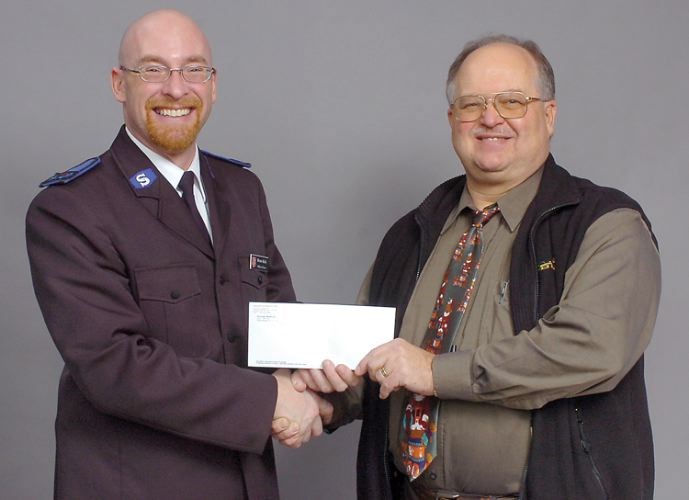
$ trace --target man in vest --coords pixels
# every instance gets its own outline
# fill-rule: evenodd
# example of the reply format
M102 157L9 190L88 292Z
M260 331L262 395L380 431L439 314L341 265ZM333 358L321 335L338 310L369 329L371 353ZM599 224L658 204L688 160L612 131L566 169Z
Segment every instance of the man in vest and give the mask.
M334 413L322 415L331 429L358 417L363 419L358 458L358 494L363 499L510 498L551 499L648 499L653 495L653 451L643 372L643 353L651 338L660 294L660 262L651 226L637 203L622 193L573 176L557 164L549 151L557 114L553 69L536 44L500 34L469 42L450 67L447 83L448 115L453 144L466 174L439 185L419 206L396 222L386 235L360 293L360 303L397 307L396 339L370 351L354 370L325 361L323 370L299 371L292 376L296 387L338 393Z

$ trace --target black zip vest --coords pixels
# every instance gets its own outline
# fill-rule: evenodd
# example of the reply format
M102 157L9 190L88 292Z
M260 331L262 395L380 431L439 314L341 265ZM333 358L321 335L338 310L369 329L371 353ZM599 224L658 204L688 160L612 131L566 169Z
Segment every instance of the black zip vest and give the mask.
M654 470L652 437L646 397L642 357L613 391L601 394L556 400L532 412L533 433L523 497L529 500L651 499L653 495ZM650 224L637 203L620 191L597 186L585 179L573 177L549 156L545 165L540 186L520 225L511 253L510 287L521 292L510 294L510 305L515 333L532 329L547 310L559 302L563 289L565 272L574 261L586 230L600 216L618 208L630 208L639 211L650 230ZM461 175L438 186L419 207L397 221L383 239L373 268L369 298L370 304L397 307L396 336L420 271L426 263L449 213L458 203L467 178ZM387 450L389 403L378 398L378 385L369 381L366 386L363 405L363 420L357 460L357 490L359 499L399 499L402 475L397 472ZM556 266L544 266L539 271L539 264L553 260Z

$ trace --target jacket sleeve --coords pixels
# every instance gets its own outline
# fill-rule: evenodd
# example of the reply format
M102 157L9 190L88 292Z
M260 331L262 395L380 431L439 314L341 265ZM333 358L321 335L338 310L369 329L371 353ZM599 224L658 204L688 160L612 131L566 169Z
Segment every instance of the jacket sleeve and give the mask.
M49 188L38 195L27 213L26 237L34 289L49 331L66 365L66 374L72 378L85 398L100 412L169 433L239 451L262 453L268 441L277 393L276 382L272 376L202 358L180 357L171 346L149 335L149 326L132 293L126 264L111 233L98 215L84 208L83 200L69 186Z
M618 209L599 218L587 231L575 260L566 273L563 293L560 303L549 310L533 329L475 349L440 355L433 362L434 382L439 398L484 401L519 409L536 409L555 399L600 393L612 390L640 358L650 341L658 308L661 284L660 258L649 231L638 212L628 209Z

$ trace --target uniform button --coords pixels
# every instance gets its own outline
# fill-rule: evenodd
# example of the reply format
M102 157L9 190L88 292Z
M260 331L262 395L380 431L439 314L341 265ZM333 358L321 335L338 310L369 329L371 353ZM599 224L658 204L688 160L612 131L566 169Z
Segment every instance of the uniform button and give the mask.
M220 285L224 285L226 284L228 280L226 276L225 275L221 275L219 279L219 281Z
M263 276L261 275L260 274L257 278L258 284L262 284L263 282Z
M435 480L437 479L437 477L436 473L432 472L430 474L430 479Z
M177 290L172 290L170 294L171 299L175 300L180 298L181 295L179 291Z
M227 337L228 342L230 343L234 343L236 339L236 336L231 334L228 334Z

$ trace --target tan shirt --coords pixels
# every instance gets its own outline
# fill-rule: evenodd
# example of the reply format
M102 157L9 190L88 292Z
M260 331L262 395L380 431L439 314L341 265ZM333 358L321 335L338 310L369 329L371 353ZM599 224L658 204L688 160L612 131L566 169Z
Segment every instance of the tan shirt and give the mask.
M441 401L438 435L438 455L429 469L416 480L431 488L445 488L471 493L509 494L518 492L527 460L530 437L530 411L556 399L611 390L637 361L650 341L660 294L660 270L659 257L645 224L636 210L619 209L602 216L587 231L575 262L566 273L563 295L559 305L549 310L533 330L514 335L509 306L509 272L510 250L525 211L537 191L541 175L540 171L497 201L501 211L483 229L483 254L474 295L455 338L456 352L436 356L433 363L434 386ZM399 336L419 346L425 334L441 280L460 235L468 229L474 207L470 197L465 190L456 209L451 213L419 278L402 322ZM391 396L389 443L398 468L403 471L399 458L399 423L408 392L400 391ZM360 302L367 303L370 272L360 291Z

